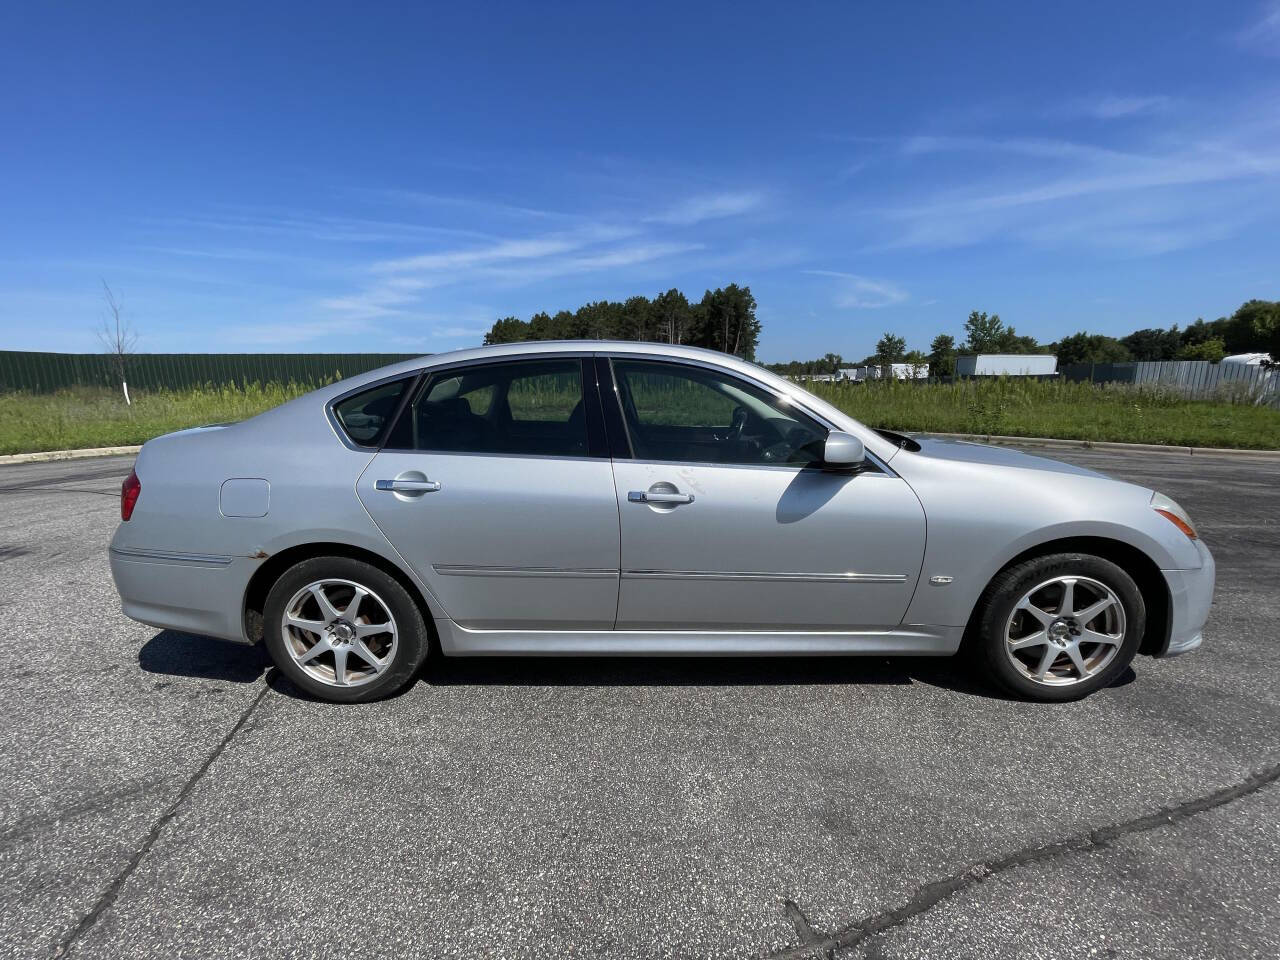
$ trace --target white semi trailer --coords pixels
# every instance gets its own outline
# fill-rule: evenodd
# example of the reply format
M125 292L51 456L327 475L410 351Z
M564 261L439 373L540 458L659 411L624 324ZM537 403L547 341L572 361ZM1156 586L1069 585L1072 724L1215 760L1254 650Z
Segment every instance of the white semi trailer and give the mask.
M1038 376L1053 375L1057 373L1057 357L1052 355L982 354L962 355L956 358L956 376L961 377L988 376Z

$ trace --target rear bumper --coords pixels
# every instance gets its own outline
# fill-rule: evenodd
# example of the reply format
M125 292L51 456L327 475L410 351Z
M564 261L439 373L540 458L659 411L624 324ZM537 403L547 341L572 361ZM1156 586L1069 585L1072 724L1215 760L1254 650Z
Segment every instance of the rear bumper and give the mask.
M1198 540L1194 542L1202 558L1202 567L1194 570L1166 570L1162 572L1169 590L1171 605L1168 637L1156 656L1169 657L1192 651L1202 644L1203 628L1208 616L1212 601L1216 575L1214 559L1202 542Z
M124 614L132 619L152 626L246 643L242 614L242 604L248 582L259 561L249 558L112 548L110 552L110 565Z

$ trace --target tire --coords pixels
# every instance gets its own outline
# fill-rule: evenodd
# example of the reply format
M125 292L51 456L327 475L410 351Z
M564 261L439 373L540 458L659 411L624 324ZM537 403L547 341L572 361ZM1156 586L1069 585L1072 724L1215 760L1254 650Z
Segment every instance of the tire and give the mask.
M1034 558L1005 568L993 579L981 597L975 615L972 651L981 669L1000 686L1019 697L1042 702L1076 701L1115 681L1135 656L1146 626L1145 602L1134 580L1118 565L1101 557L1082 553L1061 553Z
M285 571L268 592L264 610L264 630L267 649L279 670L295 685L317 698L338 703L360 703L382 699L402 691L418 674L429 651L429 634L421 609L401 582L374 565L348 557L324 556L304 560ZM357 602L356 591L364 592Z

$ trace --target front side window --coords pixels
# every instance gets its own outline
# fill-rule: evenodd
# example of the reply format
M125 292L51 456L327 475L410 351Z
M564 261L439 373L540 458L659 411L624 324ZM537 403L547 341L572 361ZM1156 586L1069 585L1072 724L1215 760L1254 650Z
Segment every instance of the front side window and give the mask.
M333 405L333 412L342 429L353 443L363 446L377 446L386 427L398 407L402 393L412 381L412 377L379 385L341 400Z
M471 366L434 375L399 420L386 446L396 449L445 452L555 456L587 456L588 447L581 362L576 358L518 361Z
M709 369L663 362L615 359L612 364L627 431L636 459L748 465L811 465L820 463L827 430L783 399L728 374Z

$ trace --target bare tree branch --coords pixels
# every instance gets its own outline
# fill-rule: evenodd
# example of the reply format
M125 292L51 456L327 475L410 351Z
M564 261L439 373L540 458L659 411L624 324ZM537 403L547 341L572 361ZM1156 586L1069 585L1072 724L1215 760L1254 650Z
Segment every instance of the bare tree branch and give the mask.
M103 278L102 283L107 312L96 332L107 353L112 359L116 374L121 383L126 402L130 403L127 387L127 371L129 358L134 352L138 337L128 320L123 315L123 306Z

